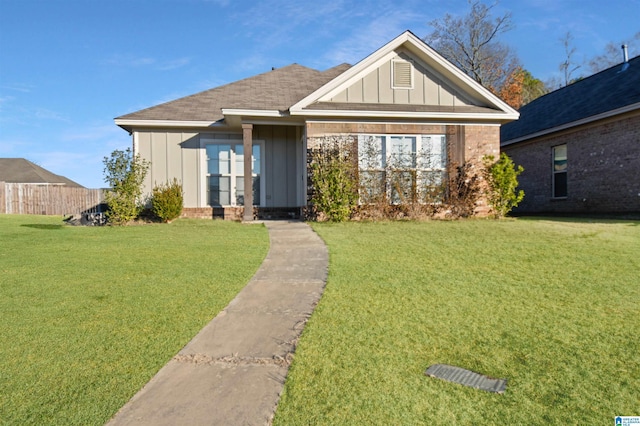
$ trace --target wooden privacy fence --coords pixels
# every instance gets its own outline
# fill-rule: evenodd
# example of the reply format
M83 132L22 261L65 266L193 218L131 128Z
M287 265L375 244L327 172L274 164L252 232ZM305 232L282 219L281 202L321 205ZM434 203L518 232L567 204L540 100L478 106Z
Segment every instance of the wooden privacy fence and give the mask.
M63 215L72 214L79 214L85 212L100 212L104 201L104 190L73 187L68 187L64 185L12 183L0 182L0 213L13 214Z

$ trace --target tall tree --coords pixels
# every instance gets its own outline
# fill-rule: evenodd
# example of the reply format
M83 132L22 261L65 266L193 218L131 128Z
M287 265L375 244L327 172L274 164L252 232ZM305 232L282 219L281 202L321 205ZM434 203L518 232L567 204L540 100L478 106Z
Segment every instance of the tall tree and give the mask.
M579 69L581 65L576 63L574 56L577 49L573 44L573 36L571 32L567 32L560 40L562 44L565 51L565 60L559 64L559 70L563 73L564 81L563 86L566 86L578 79L573 78L573 73Z
M470 8L466 15L458 17L446 13L443 18L434 20L429 23L434 31L424 39L438 52L468 75L494 93L499 95L505 83L513 79L520 67L519 61L515 53L505 44L498 40L499 36L512 28L511 13L507 13L494 18L492 14L497 2L488 6L477 0L467 0Z
M521 70L522 80L522 105L525 105L539 97L544 95L550 91L550 89L544 82L539 79L535 78L530 72L526 70Z

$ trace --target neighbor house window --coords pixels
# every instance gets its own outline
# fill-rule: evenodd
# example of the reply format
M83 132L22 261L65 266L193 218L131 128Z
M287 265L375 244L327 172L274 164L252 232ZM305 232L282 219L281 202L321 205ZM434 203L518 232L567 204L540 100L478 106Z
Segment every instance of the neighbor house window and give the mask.
M211 206L243 206L245 190L244 183L244 147L242 143L211 143L205 145L206 158L207 204ZM254 144L252 150L252 177L253 205L261 205L261 144Z
M562 198L567 197L567 144L555 146L552 149L553 154L552 177L552 190L554 198Z
M444 135L358 135L358 153L360 184L361 191L360 196L361 202L366 203L378 201L384 199L397 204L417 201L422 202L429 202L438 201L442 194L446 162L446 139Z

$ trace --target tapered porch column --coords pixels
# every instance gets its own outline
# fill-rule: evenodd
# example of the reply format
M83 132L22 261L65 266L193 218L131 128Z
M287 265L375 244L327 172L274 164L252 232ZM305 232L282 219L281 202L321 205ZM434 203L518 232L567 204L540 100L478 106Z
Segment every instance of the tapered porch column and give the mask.
M244 169L244 210L243 221L253 221L253 190L252 167L252 141L253 139L252 134L253 124L242 124L243 134Z

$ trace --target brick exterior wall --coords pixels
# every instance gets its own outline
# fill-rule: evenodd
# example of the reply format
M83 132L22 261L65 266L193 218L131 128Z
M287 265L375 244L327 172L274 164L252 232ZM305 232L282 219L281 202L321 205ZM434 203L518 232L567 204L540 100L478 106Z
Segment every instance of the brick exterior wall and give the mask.
M525 199L513 213L567 213L590 214L625 213L640 213L640 111L631 113L581 126L573 129L541 137L537 139L503 147L504 151L518 164L523 166L525 170L519 177L520 188L525 191ZM552 199L552 146L567 144L567 197L563 199Z
M386 123L350 123L328 122L326 123L307 123L306 131L307 137L307 149L312 149L322 136L342 136L362 134L446 134L449 160L459 165L468 162L479 166L482 162L483 156L492 155L497 159L500 152L500 127L496 125L449 125ZM478 202L475 211L476 216L487 216L490 211L486 198L482 197ZM312 187L309 174L308 179L308 188ZM308 151L307 160L312 156ZM308 192L308 198L312 195Z

